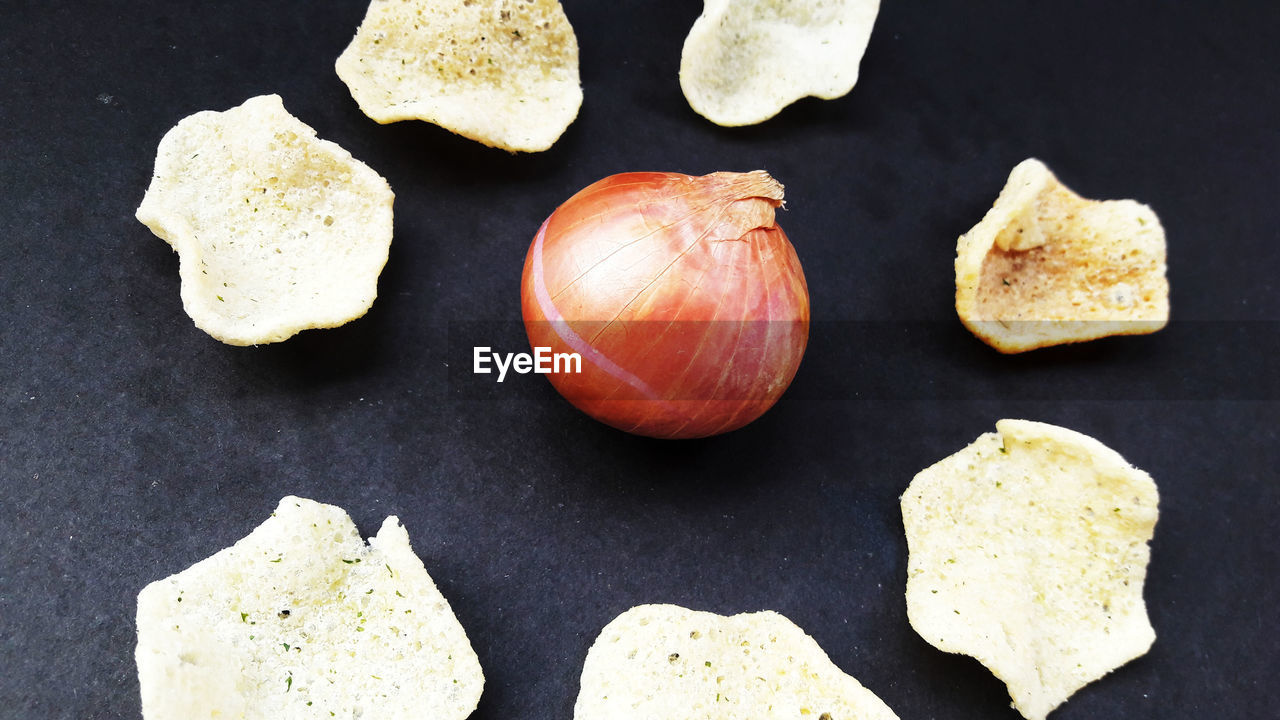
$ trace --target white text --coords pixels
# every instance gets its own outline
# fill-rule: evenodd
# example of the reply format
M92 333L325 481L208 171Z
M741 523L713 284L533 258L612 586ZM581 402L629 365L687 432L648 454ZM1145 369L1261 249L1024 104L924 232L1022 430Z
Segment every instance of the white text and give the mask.
M577 353L553 353L549 347L535 347L532 355L525 353L495 353L488 347L476 346L473 355L473 370L475 374L489 374L493 372L491 367L496 367L498 375L497 382L503 382L509 369L521 374L581 373L581 356Z

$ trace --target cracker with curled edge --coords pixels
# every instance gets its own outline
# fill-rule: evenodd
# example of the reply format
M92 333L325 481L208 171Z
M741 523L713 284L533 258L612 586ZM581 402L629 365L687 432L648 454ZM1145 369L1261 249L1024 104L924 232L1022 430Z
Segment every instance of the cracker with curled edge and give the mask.
M693 110L721 126L742 126L764 122L798 99L809 96L832 100L848 93L857 81L860 61L867 47L880 0L705 0L704 10L691 29L683 46L679 75L681 87Z
M136 658L145 720L184 720L215 717L281 720L318 717L463 720L475 710L485 682L479 661L455 615L409 544L407 532L395 517L388 517L366 545L342 508L292 496L283 498L269 519L235 544L170 577L149 584L138 596Z
M963 324L984 342L1006 354L1048 346L1114 336L1157 332L1167 324L1169 312L1165 233L1152 208L1132 200L1098 201L1083 199L1061 184L1042 162L1030 158L1016 166L992 208L974 228L959 238L955 263L957 312Z
M135 217L172 246L180 257L181 299L195 325L215 338L231 345L250 345L282 341L304 329L336 327L364 315L376 299L378 277L387 260L392 235L394 195L384 178L334 143L317 138L314 130L287 112L279 96L265 94L224 112L202 111L183 119L161 139L153 177Z
M373 0L354 38L335 63L336 71L364 113L381 124L419 118L486 145L512 151L534 152L549 149L576 117L582 101L577 38L558 0Z
M909 621L922 638L942 651L974 656L1007 685L1014 706L1029 720L1040 720L1080 688L1146 652L1155 638L1142 596L1151 539L1157 519L1158 494L1154 481L1097 440L1061 427L1022 420L1003 420L971 445L917 474L900 500L909 554L906 600Z
M630 609L606 625L588 653L581 677L581 689L574 708L574 720L688 720L692 718L716 718L720 720L792 720L806 717L815 720L896 720L896 716L879 698L833 664L818 644L787 618L771 611L725 616L668 605L644 605Z

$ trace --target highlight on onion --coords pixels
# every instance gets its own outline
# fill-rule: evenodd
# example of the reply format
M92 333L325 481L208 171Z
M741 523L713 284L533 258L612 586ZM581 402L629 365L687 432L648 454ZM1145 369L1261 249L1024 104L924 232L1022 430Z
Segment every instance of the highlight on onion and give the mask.
M798 256L774 217L783 200L783 186L763 171L744 173L719 172L700 177L656 172L614 174L587 187L560 206L540 227L527 255L522 278L522 314L531 346L555 353L578 353L581 368L561 366L548 375L555 388L576 407L600 421L627 432L659 438L702 438L743 427L772 407L793 380L806 347L810 316L807 286Z

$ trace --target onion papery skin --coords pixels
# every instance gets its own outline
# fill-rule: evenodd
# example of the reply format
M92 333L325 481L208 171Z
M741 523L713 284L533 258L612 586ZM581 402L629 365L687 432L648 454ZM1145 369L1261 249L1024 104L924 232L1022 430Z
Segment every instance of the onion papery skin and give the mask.
M762 170L749 173L717 173L698 177L672 173L625 173L601 179L570 198L545 221L530 246L522 277L522 314L531 347L581 355L581 372L551 372L547 377L571 404L599 421L629 433L660 438L698 438L732 431L754 420L775 404L794 378L807 344L810 314L807 284L796 252L773 216L782 203L782 186Z

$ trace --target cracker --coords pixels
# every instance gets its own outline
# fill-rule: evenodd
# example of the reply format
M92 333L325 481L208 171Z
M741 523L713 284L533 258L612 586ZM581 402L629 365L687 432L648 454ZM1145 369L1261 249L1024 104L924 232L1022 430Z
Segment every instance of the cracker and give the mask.
M512 151L534 152L549 149L576 117L582 101L577 38L557 0L373 0L355 36L336 62L336 72L366 115L381 124L419 118L486 145Z
M336 327L365 314L377 296L377 279L386 262L392 235L393 193L385 180L336 144L317 138L314 130L289 114L278 95L265 95L223 112L204 111L183 119L160 141L152 181L135 216L178 252L183 307L199 328L229 345L249 345L281 341L304 329Z
M628 610L607 625L587 654L574 713L575 720L688 720L698 718L725 720L795 720L896 720L896 716L878 697L837 668L813 639L782 615L767 611L727 617L670 605L643 605Z
M476 708L484 681L479 662L460 624L409 544L407 533L394 516L386 519L377 535L364 544L350 518L339 508L296 497L284 497L271 517L242 540L181 572L148 585L138 596L136 655L145 720L223 717L283 720L326 717L419 718L463 720Z
M1085 200L1061 184L1042 162L1030 158L1014 168L993 207L975 227L959 238L955 263L957 312L964 326L985 342L1003 353L1015 353L1046 346L1085 341L1108 336L1152 333L1166 326L1169 313L1165 234L1153 209L1132 200L1106 201Z
M705 0L704 10L690 30L683 47L679 76L681 87L693 110L721 126L751 125L765 121L795 101L808 95L830 100L847 94L857 81L860 61L867 47L880 0Z
M1060 427L1022 420L1003 420L968 447L917 474L901 499L909 555L906 597L909 622L924 639L942 651L974 656L1006 684L1015 706L1027 719L1040 720L1078 689L1146 652L1155 638L1141 594L1157 515L1158 494L1154 481L1097 440Z

